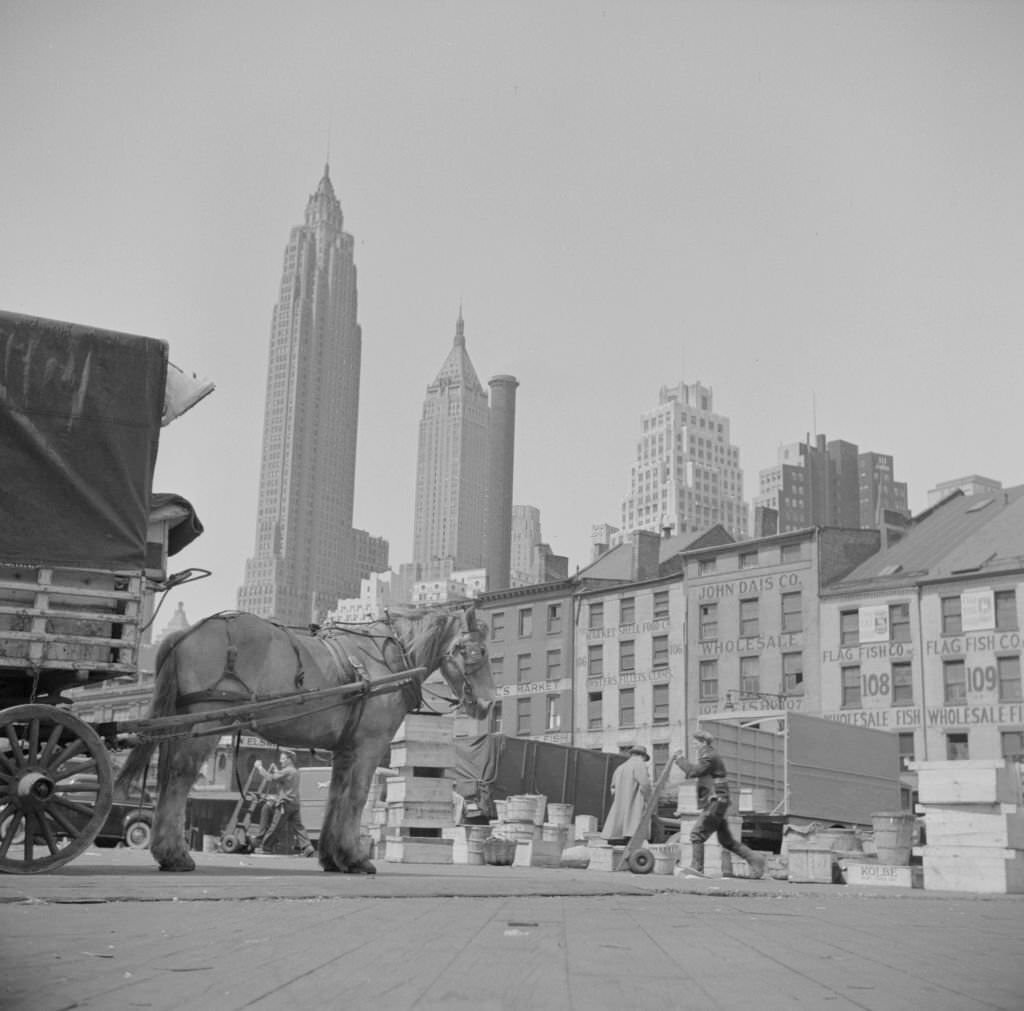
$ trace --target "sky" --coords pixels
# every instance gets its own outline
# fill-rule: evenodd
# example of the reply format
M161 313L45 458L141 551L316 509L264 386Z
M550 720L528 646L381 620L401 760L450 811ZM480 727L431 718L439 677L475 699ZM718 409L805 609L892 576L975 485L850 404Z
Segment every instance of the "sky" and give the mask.
M936 483L976 473L1013 485L1024 483L1019 437L1024 339L1024 3L988 2L541 0L325 0L321 2L71 2L4 0L0 23L0 308L166 339L172 363L216 382L215 393L162 431L154 489L190 499L206 533L171 560L171 569L206 568L212 576L171 592L156 627L182 602L190 619L234 607L254 538L270 320L290 229L299 223L327 163L355 246L363 352L354 525L389 540L393 567L411 559L418 422L427 386L448 354L461 305L469 353L481 380L507 372L519 378L513 501L540 508L543 538L575 568L589 561L591 525L618 522L643 412L656 406L661 386L700 382L713 388L715 410L729 417L749 500L782 446L817 432L892 456L916 514Z

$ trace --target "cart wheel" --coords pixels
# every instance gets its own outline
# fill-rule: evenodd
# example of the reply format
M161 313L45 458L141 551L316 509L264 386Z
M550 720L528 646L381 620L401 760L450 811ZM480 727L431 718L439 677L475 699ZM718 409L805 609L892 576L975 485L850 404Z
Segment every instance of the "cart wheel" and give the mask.
M227 853L234 853L240 851L240 842L237 836L233 834L229 834L222 837L221 842L221 851Z
M632 853L628 858L627 863L628 868L632 873L643 875L650 874L654 868L655 859L652 853L648 849L640 848Z
M124 837L128 847L135 849L149 849L152 837L152 829L150 823L142 819L138 819L128 823L125 829Z
M93 842L109 815L112 799L112 774L105 746L99 736L86 724L69 713L52 705L28 704L0 710L0 856L0 873L37 873L55 870L81 854Z

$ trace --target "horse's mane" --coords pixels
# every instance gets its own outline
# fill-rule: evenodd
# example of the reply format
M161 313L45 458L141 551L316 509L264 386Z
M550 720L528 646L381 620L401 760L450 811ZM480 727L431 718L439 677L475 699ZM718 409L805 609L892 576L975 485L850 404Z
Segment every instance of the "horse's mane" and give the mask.
M400 631L400 636L407 654L415 665L433 667L441 655L450 637L452 625L459 622L461 615L452 612L426 609L389 612L390 617Z

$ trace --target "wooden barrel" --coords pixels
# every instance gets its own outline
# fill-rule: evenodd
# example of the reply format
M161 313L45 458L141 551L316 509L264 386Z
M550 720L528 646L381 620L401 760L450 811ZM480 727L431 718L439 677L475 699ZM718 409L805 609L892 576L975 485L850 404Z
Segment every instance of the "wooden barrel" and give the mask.
M529 795L513 795L508 798L504 820L509 823L528 822L532 824L536 813L536 797Z
M876 853L879 864L888 865L906 866L910 864L915 817L912 812L899 811L895 812L877 812L872 815Z
M473 825L467 827L467 864L480 865L484 864L483 847L484 843L491 833L490 826Z

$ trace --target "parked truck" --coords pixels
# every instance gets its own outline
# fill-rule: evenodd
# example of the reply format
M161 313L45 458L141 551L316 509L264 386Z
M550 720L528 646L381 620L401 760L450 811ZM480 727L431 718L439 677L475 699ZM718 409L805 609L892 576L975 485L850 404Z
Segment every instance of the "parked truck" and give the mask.
M894 734L803 714L791 713L764 719L757 727L727 720L704 720L700 725L715 737L715 746L725 761L736 808L744 818L744 836L769 840L780 835L782 824L806 825L811 822L871 827L873 813L900 809L900 764L898 740Z

